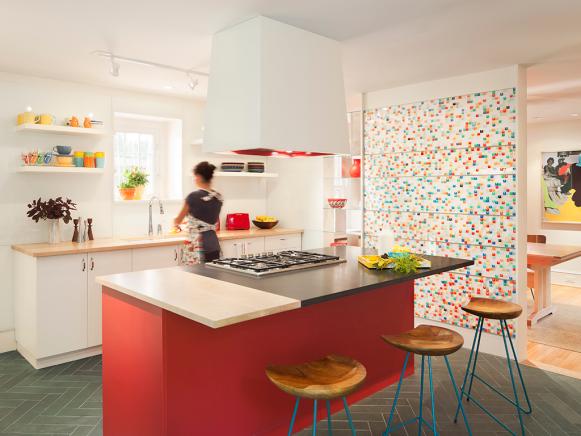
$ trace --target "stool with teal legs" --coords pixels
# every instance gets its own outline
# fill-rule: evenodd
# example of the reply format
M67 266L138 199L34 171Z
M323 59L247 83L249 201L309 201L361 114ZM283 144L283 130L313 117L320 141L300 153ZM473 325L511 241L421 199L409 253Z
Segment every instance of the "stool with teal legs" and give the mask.
M461 335L449 329L433 326L421 325L404 333L381 336L386 342L400 349L407 351L386 429L383 434L385 436L409 424L418 422L418 435L422 435L422 429L424 425L432 430L433 435L438 435L436 422L434 389L432 371L432 356L443 356L449 373L454 393L460 407L468 434L473 435L461 402L460 397L447 355L457 352L462 346L464 342ZM393 420L403 380L409 357L412 353L422 355L420 382L420 399L419 416L393 426ZM424 376L426 365L428 369L432 422L428 422L423 415Z
M355 430L346 397L359 388L366 378L366 369L361 363L347 357L330 355L322 359L296 365L271 365L266 370L267 377L280 389L296 397L295 405L288 432L288 436L292 433L301 398L313 399L313 421L312 434L316 436L317 424L317 406L318 400L326 400L328 434L332 434L331 406L329 401L341 398L348 420L352 435L355 436Z
M507 320L518 318L522 312L522 307L516 304L499 300L484 298L473 297L469 303L461 309L467 312L477 316L478 320L471 351L461 389L461 398L466 397L466 401L471 401L509 433L516 436L517 433L512 430L497 417L483 406L472 394L472 388L474 380L481 382L488 388L515 407L518 414L520 429L520 434L525 435L525 429L522 415L532 413L532 409L516 353L508 327ZM476 368L485 319L492 319L499 320L511 383L514 399L510 398L476 374ZM511 362L511 352L526 403L526 409L521 405L515 380L515 376ZM457 420L459 411L462 410L462 401L460 400L456 411L455 420Z

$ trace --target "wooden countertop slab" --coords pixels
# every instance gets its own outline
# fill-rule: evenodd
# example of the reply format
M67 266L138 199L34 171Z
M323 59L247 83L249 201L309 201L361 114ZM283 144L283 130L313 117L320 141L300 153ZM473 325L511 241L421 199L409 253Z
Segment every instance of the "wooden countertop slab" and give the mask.
M186 238L184 233L173 235L165 235L161 237L139 237L117 238L97 239L93 241L88 241L84 243L62 242L57 244L41 243L12 245L13 250L35 257L41 257L61 255L112 251L139 248L178 245L184 242ZM224 240L241 239L284 235L302 233L303 229L294 229L276 228L268 230L264 229L236 230L230 231L226 230L217 232L219 240Z
M277 295L232 283L201 276L184 271L178 268L163 268L165 269L150 270L112 275L95 278L99 284L187 318L212 328L217 328L281 312L299 308L302 304L299 300Z

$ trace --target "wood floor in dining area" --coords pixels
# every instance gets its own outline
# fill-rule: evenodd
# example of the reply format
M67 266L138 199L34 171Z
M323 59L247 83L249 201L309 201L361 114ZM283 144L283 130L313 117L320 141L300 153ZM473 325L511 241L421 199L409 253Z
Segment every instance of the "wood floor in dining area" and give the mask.
M86 435L97 436L102 435L101 369L100 356L35 371L17 352L0 353L0 435ZM533 414L524 418L528 435L581 435L581 381L535 368L523 366L523 372L533 407ZM358 435L379 435L383 432L395 391L395 386L391 386L353 405L351 409ZM436 401L436 414L440 435L459 435L467 434L461 421L457 424L453 423L455 404L449 378L442 358L434 358L434 378ZM481 353L477 371L506 393L511 389L505 360ZM419 378L416 358L416 374L405 380L397 410L396 423L417 414L419 407ZM510 406L493 395L481 385L476 385L473 393L516 430L517 421L516 414ZM474 434L498 435L506 433L474 405L467 405L467 410ZM461 350L450 357L457 382L462 378L468 355L468 350ZM337 413L334 417L334 436L349 435L345 413ZM417 426L411 426L394 434L417 434ZM316 434L327 435L325 416L322 420ZM431 420L428 396L424 404L424 415ZM289 422L292 409L292 399L289 403ZM300 435L310 434L309 430L303 430ZM313 407L305 401L304 407ZM193 428L192 435L198 436Z
M552 299L557 311L554 314L542 319L528 330L528 360L524 363L546 370L581 379L581 288L577 287L558 285L552 285ZM532 306L532 298L529 294L529 311Z

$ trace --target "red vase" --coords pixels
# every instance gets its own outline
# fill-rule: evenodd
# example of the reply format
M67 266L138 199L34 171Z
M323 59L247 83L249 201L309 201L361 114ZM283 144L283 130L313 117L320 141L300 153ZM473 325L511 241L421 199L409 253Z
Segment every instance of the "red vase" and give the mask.
M350 169L350 176L353 178L360 178L361 172L361 159L353 159L353 163Z

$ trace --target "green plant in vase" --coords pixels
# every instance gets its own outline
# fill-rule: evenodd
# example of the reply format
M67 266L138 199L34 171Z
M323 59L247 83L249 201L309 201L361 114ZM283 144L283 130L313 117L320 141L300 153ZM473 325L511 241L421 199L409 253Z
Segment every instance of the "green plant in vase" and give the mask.
M126 170L124 174L125 179L128 184L134 187L134 198L132 199L138 200L142 199L144 189L148 182L149 174L144 171L138 167L133 167L133 168Z

